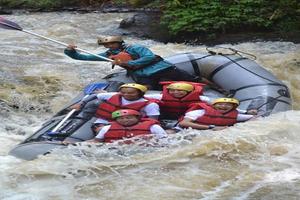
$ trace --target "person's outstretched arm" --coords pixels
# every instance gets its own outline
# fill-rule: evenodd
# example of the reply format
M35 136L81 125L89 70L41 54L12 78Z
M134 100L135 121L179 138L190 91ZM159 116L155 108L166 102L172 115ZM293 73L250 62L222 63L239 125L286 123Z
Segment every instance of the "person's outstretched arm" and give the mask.
M107 61L105 60L90 54L84 54L80 53L74 49L77 47L74 45L69 45L64 51L65 54L70 57L77 60L95 61ZM98 54L99 55L103 57L108 57L107 53L106 52Z

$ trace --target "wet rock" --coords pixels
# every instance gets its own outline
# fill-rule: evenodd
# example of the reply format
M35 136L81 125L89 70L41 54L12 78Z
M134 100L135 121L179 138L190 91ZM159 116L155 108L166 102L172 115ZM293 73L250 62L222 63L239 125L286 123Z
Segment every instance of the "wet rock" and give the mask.
M17 128L10 125L6 125L8 126L5 126L5 130L8 131L12 131L16 129Z
M269 146L270 154L270 155L279 156L281 156L288 153L288 151L286 147L284 146L271 146L270 148Z
M136 19L135 21L135 16L130 18L124 19L123 19L120 23L119 29L120 28L126 29L131 27L134 26Z
M137 37L144 38L148 38L156 40L163 42L167 42L169 41L171 36L168 33L166 27L162 26L159 22L160 22L161 13L159 12L154 11L152 12L142 12L138 13L131 17L126 19L123 19L120 23L120 24L119 28L124 30L123 35L131 34Z
M125 3L126 4L119 3L113 4L115 3L108 1L110 2L106 2L101 5L100 4L100 8L101 12L108 13L117 13L132 12L136 12L138 9L131 7L133 6L128 5Z
M12 11L7 9L5 9L1 7L0 8L0 14L12 14Z
M19 130L15 133L18 135L26 135L26 131L22 130Z

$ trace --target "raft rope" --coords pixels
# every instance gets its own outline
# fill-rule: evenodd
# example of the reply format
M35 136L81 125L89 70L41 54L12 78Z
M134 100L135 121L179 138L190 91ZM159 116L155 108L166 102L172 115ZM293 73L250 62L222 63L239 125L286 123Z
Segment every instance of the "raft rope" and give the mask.
M201 60L208 57L212 56L214 55L209 54L202 57L196 58L192 55L194 53L188 52L186 53L185 53L190 60L189 61L191 62L194 69L195 70L195 68L199 68L198 63L195 61ZM188 61L185 61L181 62L176 63L178 64L186 63ZM200 70L201 69L196 69L196 70Z
M191 63L194 70L194 74L195 73L198 80L201 81L202 77L202 74L200 70L199 66L197 62L197 60L200 60L198 59L197 59L191 54L187 54L188 57ZM202 59L208 56L205 56L201 58Z
M268 78L262 76L244 67L238 63L234 60L225 55L221 55L223 56L229 60L233 63L240 67L241 68L259 77L266 80L272 82L270 83L274 83L278 84L278 83Z
M199 58L195 58L191 52L188 52L183 54L186 54L189 59L189 62L191 62L195 75L200 82L201 82L202 78L202 74L198 63L196 62L199 60L201 60L208 57L212 56L214 55L209 54ZM176 63L178 66L178 64L187 63L187 61L185 61Z
M285 96L280 95L274 98L272 96L272 100L268 101L267 101L256 108L258 109L267 104L275 100L280 101L282 103L284 103L288 105L292 105L288 102L280 99L278 98L283 97ZM249 98L240 100L238 101L241 102L253 100L257 98Z
M237 91L242 90L248 88L254 87L265 86L280 86L284 87L287 91L288 89L289 88L285 85L278 83L275 82L273 83L257 84L249 85L242 87L232 90L230 90L231 96L234 96ZM288 94L286 97L290 98L289 97ZM284 96L283 94L282 96Z
M210 80L212 80L215 75L216 74L223 69L228 66L232 64L232 63L236 63L238 61L248 59L244 57L240 57L235 60L233 62L232 60L228 62L223 64L218 67L212 72L210 74L208 78ZM222 56L224 56L223 54Z
M289 102L282 100L278 99L281 97L285 97L284 96L280 94L280 95L274 98L273 97L271 98L267 98L267 101L264 103L263 103L254 109L258 109L256 110L259 111L264 111L264 112L258 116L267 116L273 111L271 110L267 110L269 111L260 110L262 107L268 104L272 103L276 101L277 102L286 103L284 104L291 105ZM249 100L254 99L256 98L252 98L250 99L245 99L240 101L240 102ZM277 104L275 102L275 105L274 106Z
M231 53L227 53L217 52L212 50L208 47L206 47L206 49L208 52L209 53L213 55L236 55L236 54L242 57L244 57L244 56L240 54L244 54L249 56L251 57L247 59L253 60L256 60L257 58L256 56L247 52L242 51L228 47L224 47L220 46L221 47L217 47L223 49L227 49L233 52ZM251 58L252 56L252 59Z
M256 108L258 110L263 107L263 106L273 102L276 100L287 104L289 105L291 104L285 101L279 100L280 96L281 97L283 96L281 95L277 96L276 98L272 98L268 101L267 101Z
M286 90L284 91L288 92L287 86L260 75L244 67L240 64L237 62L244 59L250 59L244 57L240 54L238 53L240 52L244 54L249 55L254 58L254 61L257 57L253 55L248 53L236 50L231 48L227 48L221 47L222 48L231 50L234 53L230 54L226 54L213 51L207 48L206 48L209 53L213 55L220 55L228 59L230 62L224 64L220 66L210 74L209 79L212 80L212 79L215 74L231 64L232 63L236 64L236 65L245 70L261 78L270 82L271 83L261 84L256 84L250 85L233 90L229 90L231 97L235 95L238 90L241 90L246 88L253 87L268 85L283 86ZM269 104L275 101L276 100L286 104L290 105L290 103L283 100L279 100L280 97L289 97L289 95L287 92L287 95L285 95L279 94L279 96L266 101L266 102L257 107L257 111L258 110L265 105ZM234 60L229 57L230 55L234 55L237 54L241 57ZM267 112L262 115L264 115L268 114L268 112ZM244 101L246 100L241 100Z
M202 74L200 70L199 64L196 61L212 56L217 54L225 57L231 61L220 66L214 71L211 73L208 79L211 80L215 74L232 63L236 64L236 65L245 70L261 78L271 82L272 83L260 84L255 84L242 87L234 90L229 90L230 94L227 96L234 96L238 90L241 90L246 88L253 87L268 85L281 86L285 88L286 90L284 91L288 91L288 89L286 85L279 83L276 82L260 75L242 66L238 63L237 62L242 60L249 59L249 58L244 57L240 54L238 52L252 56L255 61L256 57L256 56L253 55L248 53L236 50L231 48L226 48L229 49L234 52L231 55L237 54L241 57L234 60L230 58L226 55L221 53L218 53L211 51L207 48L206 48L210 54L211 55L207 55L200 58L196 58L190 53L186 53L189 58L192 65L195 73L200 75ZM290 95L281 95L281 93L278 97L270 99L261 105L256 109L258 109L264 106L265 105L270 103L276 100L286 104L290 105L290 103L286 101L282 100L279 100L280 97L287 97ZM245 99L246 100L241 100L243 101L247 100Z
M213 56L212 54L206 55L202 57L198 58L195 58L192 53L186 53L191 63L197 78L199 82L202 82L207 85L211 88L225 95L229 94L227 93L229 92L208 81L208 78L207 80L203 80L202 73L201 73L199 65L197 61L208 57Z
M262 76L244 67L237 62L238 61L245 59L249 59L250 58L244 57L238 52L248 55L249 55L254 58L255 61L256 57L257 56L252 55L252 54L241 51L231 48L224 47L220 47L218 48L228 49L234 52L231 54L226 54L218 52L215 52L209 49L209 47L206 47L206 49L210 54L215 55L220 55L226 58L232 62L230 62L226 63L217 68L216 70L212 72L210 76L210 81L214 75L219 71L231 64L232 63L236 64L236 65L245 70L263 79L264 79L273 83L278 83L272 80ZM235 60L231 59L228 55L234 55L237 54L242 57ZM221 66L221 69L220 68Z
M273 96L271 101L275 100L277 100L288 105L291 105L291 103L284 100L278 99L281 97L287 97L285 96L280 94L280 95L274 98ZM253 98L250 98L239 100L239 102L242 102L256 99L257 97ZM262 104L259 106L257 107L260 108L270 102L270 101L266 101L266 102ZM261 95L260 97L262 97Z

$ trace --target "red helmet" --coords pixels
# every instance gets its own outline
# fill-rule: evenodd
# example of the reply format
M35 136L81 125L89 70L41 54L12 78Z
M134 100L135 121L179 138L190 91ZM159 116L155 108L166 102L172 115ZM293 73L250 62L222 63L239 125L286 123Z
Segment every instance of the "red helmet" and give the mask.
M115 119L122 116L134 115L139 116L141 115L140 112L136 111L137 110L127 109L121 109L123 110L118 110L113 112L112 114L112 118Z

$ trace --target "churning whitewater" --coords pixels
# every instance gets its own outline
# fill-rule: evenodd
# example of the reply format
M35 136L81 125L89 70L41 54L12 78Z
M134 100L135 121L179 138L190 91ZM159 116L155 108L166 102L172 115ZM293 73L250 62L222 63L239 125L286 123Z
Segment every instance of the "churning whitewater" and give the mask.
M31 161L23 161L7 154L12 148L36 131L41 125L70 100L86 85L120 69L116 67L112 69L110 63L78 61L69 58L63 54L63 47L18 31L0 30L0 137L0 176L0 199L108 199L176 199L180 200L199 199L300 199L300 146L300 124L300 77L300 45L289 42L251 42L236 44L223 44L218 46L234 48L257 56L257 62L273 73L290 88L293 99L293 110L279 113L263 118L239 124L221 131L197 131L189 129L173 135L157 144L147 147L138 144L127 146L93 144L71 145L65 150L56 150L50 154ZM91 13L87 14L65 13L35 13L3 16L27 29L48 37L68 43L74 43L79 47L96 53L105 51L103 47L97 47L96 40L98 36L120 33L118 29L119 22L134 13L116 14ZM147 46L154 52L164 57L186 52L206 53L205 46L190 46L182 44L164 44L150 40L144 40L128 36L124 39L129 43L137 43Z

